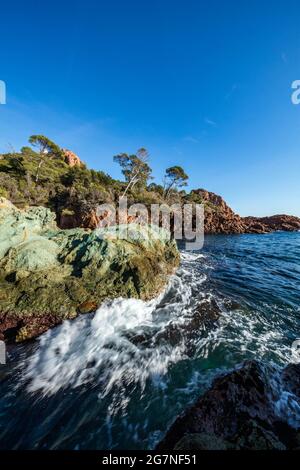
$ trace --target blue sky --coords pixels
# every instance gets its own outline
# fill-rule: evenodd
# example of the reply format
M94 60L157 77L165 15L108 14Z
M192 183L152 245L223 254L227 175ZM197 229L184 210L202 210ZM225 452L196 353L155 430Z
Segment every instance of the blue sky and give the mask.
M80 1L52 0L39 3L29 0L1 3L0 79L7 83L7 105L0 105L0 152L7 151L9 143L17 149L26 144L28 136L35 133L43 133L61 145L74 151L91 167L104 170L114 177L122 176L112 157L119 152L133 152L142 145L150 151L154 178L160 183L166 167L176 164L182 165L190 176L190 188L202 187L222 195L235 211L243 215L270 215L276 213L300 214L300 106L291 104L291 83L300 77L300 3L296 1L176 0L116 1L90 0Z

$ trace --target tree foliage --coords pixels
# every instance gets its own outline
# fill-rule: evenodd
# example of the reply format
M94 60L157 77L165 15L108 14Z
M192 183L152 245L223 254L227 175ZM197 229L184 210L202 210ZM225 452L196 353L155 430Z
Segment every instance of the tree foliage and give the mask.
M57 213L58 219L63 210L69 210L77 214L82 214L104 202L109 203L116 202L129 191L130 203L138 202L145 204L148 208L152 204L161 204L166 202L168 196L176 202L183 203L193 197L185 194L182 190L187 183L188 177L183 169L178 166L171 167L166 170L164 186L150 181L152 171L149 165L149 155L147 149L141 148L134 155L122 153L114 157L114 161L120 164L124 178L122 182L114 179L102 171L91 170L82 165L70 167L60 155L64 156L59 146L45 136L35 135L29 138L31 146L23 147L19 153L13 151L0 156L0 194L6 196L19 207L27 205L44 205L53 209Z
M172 189L176 189L181 188L188 185L187 184L188 176L185 172L183 168L179 166L175 166L167 168L165 176L165 196L167 197Z
M44 161L45 156L46 154L50 158L54 156L58 157L62 157L62 152L59 146L45 136L41 135L33 135L29 137L29 143L34 147L38 148L40 159L37 169L35 178L38 183L40 169Z
M149 155L148 151L144 148L140 148L136 154L130 155L125 153L119 154L114 157L114 161L118 163L121 166L123 174L127 183L128 183L123 194L123 197L129 189L133 189L136 185L140 187L146 187L147 183L151 176L152 170L148 163Z
M29 143L34 147L38 147L40 155L41 154L45 154L50 153L48 154L59 156L61 155L61 151L60 147L48 138L46 136L40 135L31 135L29 139Z

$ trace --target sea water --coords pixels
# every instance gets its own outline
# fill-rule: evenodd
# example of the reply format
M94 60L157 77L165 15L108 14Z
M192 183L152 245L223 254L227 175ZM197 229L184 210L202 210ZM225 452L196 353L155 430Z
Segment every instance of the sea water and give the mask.
M256 359L280 368L292 361L292 346L294 341L300 338L300 233L278 233L262 235L229 235L207 236L204 247L200 252L188 252L181 250L181 265L160 297L149 302L133 299L117 299L105 302L95 313L81 316L75 320L66 322L41 336L37 341L8 348L7 364L0 369L0 448L21 449L152 449L163 436L176 417L208 388L215 377L236 367L246 359ZM298 425L300 413L296 403L289 403L283 394L273 400L279 414L286 415Z

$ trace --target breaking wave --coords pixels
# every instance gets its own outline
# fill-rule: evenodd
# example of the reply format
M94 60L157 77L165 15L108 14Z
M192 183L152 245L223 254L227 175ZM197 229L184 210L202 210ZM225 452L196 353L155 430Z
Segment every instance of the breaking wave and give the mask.
M160 297L147 302L135 299L120 299L104 302L94 314L83 315L72 321L68 321L44 334L34 343L13 348L12 353L14 357L2 383L0 413L5 421L0 440L5 448L95 448L100 449L115 448L138 449L153 448L176 416L205 391L217 375L232 369L247 359L261 360L276 371L269 378L273 395L274 406L278 415L284 417L293 425L299 423L299 402L285 392L279 378L281 368L291 361L291 345L297 337L300 321L299 290L300 234L271 234L261 238L256 236L228 237L207 237L203 253L181 252L182 264Z
M76 387L95 380L102 388L102 394L106 395L116 386L122 387L127 383L138 383L143 390L148 376L155 382L167 372L170 365L185 358L185 340L182 336L176 345L167 341L163 334L171 327L174 329L188 321L196 304L196 298L192 293L197 289L200 296L200 286L207 279L205 275L197 276L188 267L188 262L199 260L203 255L184 254L182 265L177 275L173 275L164 293L154 300L146 302L136 299L118 299L104 302L95 314L83 316L74 321L67 321L55 329L49 331L40 338L39 347L30 358L23 377L28 384L28 391L33 392L41 390L45 393L55 393L60 389L70 386Z

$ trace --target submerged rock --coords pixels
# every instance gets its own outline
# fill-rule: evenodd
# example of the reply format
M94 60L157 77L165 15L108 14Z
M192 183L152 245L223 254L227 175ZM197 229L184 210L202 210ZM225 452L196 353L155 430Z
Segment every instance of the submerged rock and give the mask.
M157 448L159 450L165 450L178 449L182 450L203 449L209 450L222 449L269 450L273 449L282 450L287 448L294 449L299 447L299 429L292 427L290 421L295 421L295 407L299 410L300 396L299 382L300 372L300 364L293 365L291 374L291 365L284 369L282 373L255 361L248 361L241 367L228 374L215 379L210 389L190 408L181 416L177 418ZM289 396L293 401L289 410L286 402L286 414L278 405L282 397Z
M55 215L48 209L41 207L19 210L3 198L0 202L0 332L2 339L21 341L34 337L66 319L74 318L79 314L95 310L105 298L124 297L133 297L147 300L157 295L163 288L169 275L179 263L179 253L175 242L167 239L166 233L157 227L130 225L92 231L81 229L59 230L55 222Z

